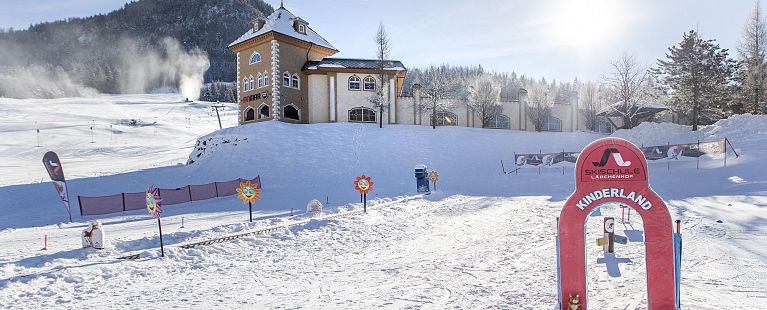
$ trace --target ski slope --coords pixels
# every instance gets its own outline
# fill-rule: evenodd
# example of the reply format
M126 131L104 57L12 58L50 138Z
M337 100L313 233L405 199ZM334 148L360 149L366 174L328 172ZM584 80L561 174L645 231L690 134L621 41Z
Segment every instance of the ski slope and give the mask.
M109 129L90 144L88 128L71 127L49 147L60 154L72 195L100 195L143 190L150 185L170 187L261 175L264 198L254 205L254 223L247 223L247 207L233 197L165 207L162 221L167 258L159 258L157 222L143 211L83 218L65 224L66 214L50 182L38 183L46 175L39 158L50 148L29 145L30 132L15 125L3 124L0 158L4 163L0 202L0 306L4 308L69 308L214 307L342 309L381 308L550 308L556 303L555 219L575 185L571 166L544 169L530 168L503 175L500 160L510 169L513 154L579 149L602 135L586 133L543 133L418 126L388 126L381 130L372 124L325 124L303 125L267 122L218 130L206 104L184 103L170 94L57 99L62 111L48 120L60 125L102 118L104 126L109 122L106 111L125 108L126 118L163 114L156 127L124 128L121 137L133 151L107 146ZM668 203L673 219L681 219L684 242L682 274L682 307L689 309L758 309L767 301L764 289L767 258L767 170L760 165L767 157L767 117L746 115L724 120L693 134L688 127L670 124L647 124L613 134L642 145L680 143L728 137L741 155L738 159L706 158L696 161L650 162L650 184ZM605 258L595 241L601 232L602 216L621 217L619 208L606 205L587 222L589 300L591 309L644 309L645 279L641 219L633 216L629 224L616 223L616 234L630 237L628 245L616 245L616 258ZM324 202L326 215L362 209L352 185L355 176L364 173L374 178L368 213L325 219L304 212L307 201L315 198ZM79 233L92 218L102 220L109 240L106 250L80 249ZM441 172L437 192L424 198L415 197L414 165L422 163ZM193 249L181 249L177 245L303 221L309 222L269 233ZM0 99L0 114L28 120L34 118L36 101ZM129 253L141 253L138 261L119 261L114 258ZM223 113L224 126L236 124L236 114ZM40 251L43 234L50 237L49 251ZM196 139L213 142L203 150L194 147ZM188 127L186 113L200 117ZM220 141L240 139L237 145Z

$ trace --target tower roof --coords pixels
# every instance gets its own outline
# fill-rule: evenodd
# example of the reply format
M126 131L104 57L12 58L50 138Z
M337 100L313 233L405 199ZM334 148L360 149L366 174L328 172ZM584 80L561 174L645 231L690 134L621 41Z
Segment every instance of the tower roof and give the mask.
M294 22L299 21L308 24L302 19L297 17L285 8L281 6L265 19L264 25L257 31L250 30L227 46L230 47L242 43L270 32L274 32L317 45L333 50L338 51L333 45L323 38L307 25L305 26L306 30L306 34L298 32L294 27Z

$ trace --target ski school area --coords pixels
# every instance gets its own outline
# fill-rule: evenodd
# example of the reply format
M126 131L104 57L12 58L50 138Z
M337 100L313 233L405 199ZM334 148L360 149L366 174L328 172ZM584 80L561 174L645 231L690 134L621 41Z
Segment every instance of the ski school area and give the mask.
M141 307L366 309L371 308L680 309L757 309L766 304L767 224L767 117L740 114L693 132L686 125L647 123L612 134L504 131L470 128L394 125L385 127L348 123L299 125L272 121L233 127L238 113L221 113L223 130L206 104L184 102L170 95L104 96L50 100L51 108L74 112L40 116L28 100L0 99L0 112L29 124L0 123L3 178L0 188L0 308L137 308ZM141 127L122 120L140 120L143 115L160 115Z

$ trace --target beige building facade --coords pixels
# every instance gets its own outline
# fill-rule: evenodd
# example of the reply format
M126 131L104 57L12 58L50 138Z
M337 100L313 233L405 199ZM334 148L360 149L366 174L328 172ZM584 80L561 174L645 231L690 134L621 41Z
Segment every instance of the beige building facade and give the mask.
M406 94L402 91L407 71L401 61L387 60L382 63L373 59L332 58L338 51L335 47L309 27L309 23L281 7L268 17L253 20L251 29L229 45L229 50L236 54L238 87L239 123L244 124L268 120L277 120L294 123L350 122L419 125L431 125L432 113L424 108L427 104L417 85ZM535 127L527 114L526 96L522 96L520 100L501 103L503 112L489 124L488 128L534 131ZM544 129L548 131L574 131L585 130L585 125L578 109L577 101L553 105L552 114ZM436 123L440 126L482 127L481 119L465 104L457 103L436 114ZM383 103L378 105L373 103L380 91ZM609 125L603 125L604 130L609 131Z

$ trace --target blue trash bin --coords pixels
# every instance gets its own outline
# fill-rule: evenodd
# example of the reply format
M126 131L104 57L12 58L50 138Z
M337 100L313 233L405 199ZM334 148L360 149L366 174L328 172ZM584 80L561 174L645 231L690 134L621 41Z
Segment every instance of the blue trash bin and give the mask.
M417 193L430 193L428 174L427 166L423 164L415 165L414 171L415 169L415 173L417 188Z

